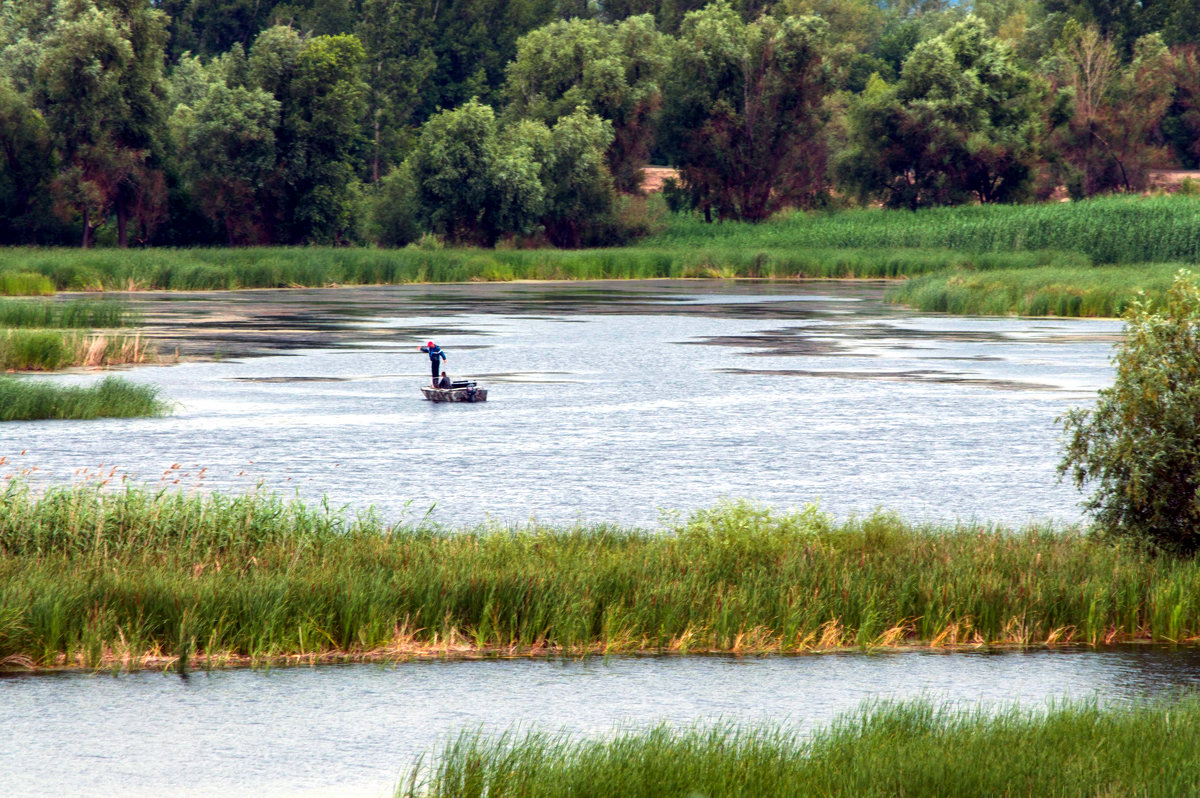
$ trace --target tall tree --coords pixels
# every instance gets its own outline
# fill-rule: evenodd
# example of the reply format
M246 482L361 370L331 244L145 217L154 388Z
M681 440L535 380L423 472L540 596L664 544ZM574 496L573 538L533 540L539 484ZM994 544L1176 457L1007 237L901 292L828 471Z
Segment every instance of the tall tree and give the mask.
M612 122L613 134L606 159L619 189L631 193L639 188L654 132L651 119L661 102L659 83L669 55L666 39L655 29L653 17L643 14L610 26L596 20L576 19L551 23L520 38L515 59L508 65L505 91L510 115L539 120L550 126L583 107Z
M988 35L983 20L971 16L943 34L918 44L906 60L898 83L890 85L876 75L850 110L848 145L839 159L837 171L844 184L864 201L875 199L890 207L911 208L967 202L1009 202L1023 198L1029 192L1040 140L1037 98L1030 76L1018 68L1010 46Z
M6 77L0 74L0 244L10 245L35 242L50 243L42 238L46 228L49 188L54 176L54 163L50 133L44 121L25 96L15 90Z
M172 94L177 104L170 121L172 136L184 178L206 217L223 232L228 246L268 242L268 227L262 213L264 188L276 164L275 135L281 104L261 88L246 85L237 79L237 58L217 59L204 66L198 58L189 58L180 64Z
M63 0L56 7L57 18L42 43L33 95L54 133L64 170L56 184L62 208L77 211L82 219L82 246L91 246L95 229L114 210L118 219L118 243L127 245L129 220L136 217L146 235L161 213L164 192L158 154L163 132L163 46L165 39L165 16L143 0L110 0L100 7L91 0Z
M1158 34L1138 39L1130 62L1122 65L1114 45L1094 27L1082 27L1073 23L1067 26L1057 52L1049 67L1070 107L1066 121L1053 131L1049 150L1057 154L1052 164L1075 197L1113 191L1141 191L1148 183L1150 168L1165 164L1169 159L1166 149L1151 139L1171 102L1173 82L1171 57Z
M665 78L660 145L679 168L683 182L707 216L761 221L783 206L814 206L826 192L825 100L833 82L826 56L826 23L814 17L764 17L747 25L728 3L719 2L685 16L677 46Z

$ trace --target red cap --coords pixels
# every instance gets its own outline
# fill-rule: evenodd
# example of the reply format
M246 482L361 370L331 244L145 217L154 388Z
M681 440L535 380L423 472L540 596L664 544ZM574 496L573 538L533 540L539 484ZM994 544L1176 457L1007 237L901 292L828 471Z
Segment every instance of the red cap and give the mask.
M430 341L427 343L427 347L429 348L433 348L434 346L434 342Z

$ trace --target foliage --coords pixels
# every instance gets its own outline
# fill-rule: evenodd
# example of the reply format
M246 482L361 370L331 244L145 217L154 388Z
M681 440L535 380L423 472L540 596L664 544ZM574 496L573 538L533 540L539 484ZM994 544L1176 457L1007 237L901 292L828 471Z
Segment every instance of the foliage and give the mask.
M1134 302L1126 316L1126 332L1114 358L1116 374L1113 386L1101 390L1094 409L1074 409L1064 417L1065 444L1060 473L1069 474L1079 487L1093 483L1096 489L1083 505L1094 517L1099 528L1110 535L1163 550L1191 554L1200 549L1200 458L1195 447L1200 435L1200 283L1192 273L1182 270L1168 293L1165 305L1158 309L1143 301Z
M889 207L914 209L935 205L1016 201L1027 196L1037 152L1038 131L1030 76L1018 68L1010 48L988 34L981 19L971 16L945 33L917 44L905 61L899 82L893 86L874 75L850 112L850 145L838 164L841 177L863 200L878 199Z
M528 33L518 41L515 59L507 67L505 93L509 100L508 112L518 117L539 120L550 126L583 108L611 122L614 134L606 152L608 166L621 192L637 191L653 139L652 117L660 103L659 81L669 53L665 39L655 28L652 16L642 14L609 26L596 20L574 19L552 23Z
M899 795L949 796L1039 794L1082 798L1102 794L1169 796L1192 792L1200 730L1200 701L1188 696L1179 700L1104 706L1094 701L1055 704L1046 708L967 708L928 701L867 703L806 735L777 726L733 725L623 729L601 738L539 732L510 732L494 737L471 731L447 742L443 750L418 763L409 783L396 789L398 798L469 796L540 798L573 796L750 795L768 798L886 798Z
M116 377L108 377L89 386L66 386L41 380L37 381L13 377L0 377L0 422L57 419L123 418L165 415L168 405L158 397L158 391L154 386L136 384Z
M1066 119L1052 131L1048 149L1058 155L1052 163L1058 176L1075 199L1109 191L1140 191L1147 186L1149 168L1166 161L1164 148L1152 141L1150 133L1157 128L1170 104L1173 85L1170 55L1158 35L1142 37L1135 43L1133 57L1127 65L1121 63L1112 43L1096 29L1069 23L1064 30L1056 55L1050 62L1064 100L1070 103Z
M540 167L530 146L514 137L500 137L493 109L473 100L458 109L437 114L423 127L414 151L406 163L414 184L417 213L423 227L452 241L491 247L505 233L530 233L544 211L545 193L539 178Z
M664 81L660 144L679 169L683 182L708 221L712 217L761 221L784 206L813 207L826 193L826 149L823 134L825 96L833 85L826 57L826 23L815 17L764 17L747 25L724 0L687 14Z

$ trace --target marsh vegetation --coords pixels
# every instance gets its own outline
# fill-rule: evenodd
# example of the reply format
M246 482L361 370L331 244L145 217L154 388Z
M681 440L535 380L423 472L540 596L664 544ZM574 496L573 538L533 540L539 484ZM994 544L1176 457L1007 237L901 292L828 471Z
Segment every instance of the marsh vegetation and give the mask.
M404 798L459 796L546 798L557 796L751 795L758 796L847 796L1038 794L1062 796L1126 795L1173 796L1193 793L1200 734L1200 701L1189 699L1107 707L1094 702L1059 703L1046 709L967 710L925 701L868 704L806 737L781 727L723 725L622 731L608 738L588 739L537 732L483 736L474 732L461 735L414 772L395 794Z
M10 482L0 502L0 659L28 666L136 667L165 658L210 664L247 661L402 658L415 655L568 654L631 652L798 652L850 647L902 646L1109 644L1128 641L1176 643L1200 636L1200 614L1191 598L1200 587L1200 564L1121 549L1071 531L974 526L920 527L883 513L838 524L813 508L782 515L742 503L701 511L663 533L610 527L443 529L387 526L369 514L357 517L260 494L229 497L129 488L110 493L95 486L56 487L38 495L18 480Z

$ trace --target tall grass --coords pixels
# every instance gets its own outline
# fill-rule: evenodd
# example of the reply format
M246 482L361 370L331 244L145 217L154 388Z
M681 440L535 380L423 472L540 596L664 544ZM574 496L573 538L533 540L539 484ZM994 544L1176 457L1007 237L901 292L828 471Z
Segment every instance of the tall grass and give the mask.
M110 301L74 300L59 302L40 300L0 300L0 327L12 328L19 327L52 328L115 328L129 326L133 323L128 309L122 304Z
M5 269L0 271L0 295L13 296L39 296L50 295L54 293L54 285L51 279L44 274Z
M1170 703L1147 703L1122 707L1103 707L1095 702L1062 703L1043 710L1008 709L995 712L939 707L927 701L867 705L806 738L777 727L723 725L676 730L664 725L647 731L627 731L609 739L581 739L542 733L510 734L489 738L466 733L450 743L429 765L419 766L409 783L396 790L401 797L506 798L590 798L661 796L847 797L1029 795L1076 796L1195 796L1200 765L1200 700L1193 697Z
M970 526L917 528L884 513L838 525L814 509L782 515L739 503L701 511L667 534L610 527L444 530L387 526L369 514L357 518L257 494L233 498L156 493L134 487L111 494L91 487L56 487L38 496L17 481L0 498L0 655L36 665L122 663L136 666L154 652L218 662L227 657L401 657L424 652L604 652L659 651L796 652L844 646L1083 643L1096 645L1133 640L1169 643L1200 638L1200 564L1118 549L1077 533Z
M965 253L946 249L926 250L878 249L807 249L733 246L720 242L706 247L634 248L599 250L361 249L289 248L114 251L110 250L0 249L0 270L15 269L43 272L59 290L127 289L212 290L314 286L535 280L639 279L705 277L757 277L782 279L802 277L893 277L955 267L990 268L1025 268L1042 265L1084 267L1092 263L1087 256L1065 252Z
M732 249L886 248L947 249L959 252L1010 252L1047 250L1082 253L1098 263L1193 262L1200 260L1200 197L1104 197L1081 202L1002 206L997 205L926 209L917 212L870 209L823 213L794 213L765 224L732 223L705 224L695 217L675 217L668 230L644 241L644 246L657 249L706 249L717 247Z
M145 363L155 358L154 348L138 333L88 333L79 331L12 329L0 331L0 369L8 371L51 371L71 366L99 367L112 365Z
M90 386L62 386L53 383L8 377L0 377L0 421L21 421L25 420L119 418L164 415L168 406L159 398L157 389L152 386L139 385L112 376Z
M915 277L891 288L887 294L888 299L920 310L975 315L1001 315L1014 314L1035 316L1090 317L1116 317L1121 315L1138 292L1144 292L1151 300L1164 298L1181 264L1153 264L1143 266L1099 267L1090 269L1048 268L983 271L953 270Z

